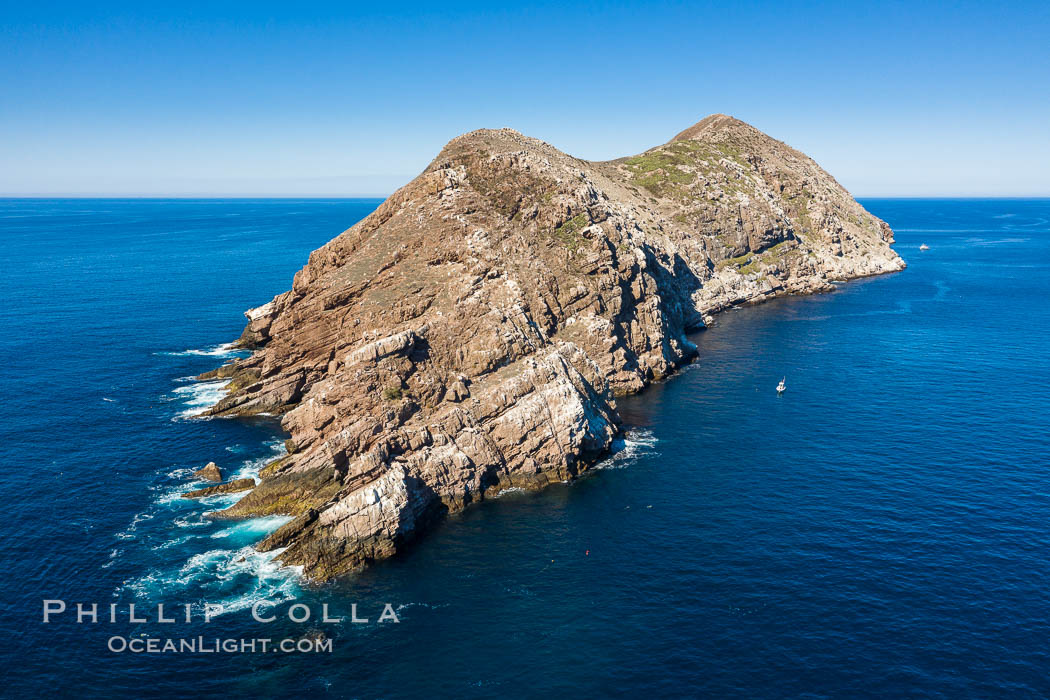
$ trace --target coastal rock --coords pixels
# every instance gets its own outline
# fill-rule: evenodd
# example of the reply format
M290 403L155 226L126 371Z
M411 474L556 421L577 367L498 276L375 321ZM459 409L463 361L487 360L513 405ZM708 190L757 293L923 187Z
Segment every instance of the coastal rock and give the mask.
M221 484L192 491L182 494L182 498L202 498L215 495L239 492L254 488L256 484L254 479L248 478L244 478Z
M474 131L451 141L421 175L387 199L374 213L312 254L288 291L248 313L249 323L237 344L255 349L251 356L218 369L214 376L230 379L228 394L207 415L281 414L290 452L263 470L261 484L237 504L212 516L234 518L277 513L296 516L258 545L318 580L336 577L393 554L437 519L511 487L534 488L576 477L607 454L621 427L614 396L636 392L690 360L697 348L685 337L724 308L779 296L832 290L832 282L899 270L905 265L891 248L892 232L807 156L729 116L713 115L642 155L605 162L582 161L509 129Z
M269 339L269 329L274 317L273 301L261 306L245 311L245 316L250 320L241 336L234 344L235 347L250 349L259 347Z
M220 468L213 462L209 462L206 466L193 472L193 476L198 479L216 482L221 482L223 477Z

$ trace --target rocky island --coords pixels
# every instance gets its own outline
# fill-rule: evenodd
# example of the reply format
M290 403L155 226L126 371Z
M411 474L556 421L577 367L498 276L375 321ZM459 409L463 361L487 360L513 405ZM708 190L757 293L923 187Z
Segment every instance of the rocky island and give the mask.
M604 162L584 161L512 130L478 130L452 140L422 174L388 198L374 213L315 252L295 276L291 290L252 310L239 344L254 353L201 377L229 379L227 396L206 415L281 414L288 454L263 468L260 483L241 501L212 517L243 518L274 514L296 516L258 545L316 580L334 577L393 554L435 520L512 487L535 488L575 477L607 455L621 428L614 397L639 391L689 360L697 350L686 337L727 307L778 296L831 290L832 282L899 270L905 265L891 248L892 233L810 158L733 117L713 115L641 155Z

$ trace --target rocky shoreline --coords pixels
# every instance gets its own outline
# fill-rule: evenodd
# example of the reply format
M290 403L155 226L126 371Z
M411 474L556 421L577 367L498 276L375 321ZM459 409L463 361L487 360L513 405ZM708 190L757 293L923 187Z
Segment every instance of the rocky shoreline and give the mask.
M614 396L635 393L690 360L697 350L685 335L704 326L721 309L783 295L830 291L833 282L904 269L888 225L865 211L835 180L806 156L729 116L713 115L642 155L605 162L582 161L509 129L475 131L451 141L421 175L387 199L374 213L312 254L288 291L246 314L249 322L237 344L253 354L199 377L229 379L226 397L206 413L210 416L280 414L289 452L262 470L260 483L238 503L212 517L241 518L275 514L296 516L258 545L264 551L281 548L280 561L303 566L306 577L327 580L393 554L435 520L509 488L538 488L579 475L607 454L621 427Z

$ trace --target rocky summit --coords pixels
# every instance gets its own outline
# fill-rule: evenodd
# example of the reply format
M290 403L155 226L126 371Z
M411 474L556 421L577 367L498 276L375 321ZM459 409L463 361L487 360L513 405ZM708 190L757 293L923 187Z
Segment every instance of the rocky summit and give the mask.
M259 544L314 579L332 578L393 554L435 520L512 487L535 488L576 477L608 453L621 428L614 397L639 391L689 360L697 351L685 334L703 327L720 309L779 296L832 290L832 282L903 269L889 226L870 214L810 158L733 117L713 115L641 155L604 162L583 161L510 129L480 130L453 139L418 177L391 196L375 212L316 251L295 277L291 290L250 311L240 344L254 353L201 377L229 379L227 396L207 412L211 416L281 414L289 453L263 469L260 482L245 498L213 517L242 518L273 514L297 516Z

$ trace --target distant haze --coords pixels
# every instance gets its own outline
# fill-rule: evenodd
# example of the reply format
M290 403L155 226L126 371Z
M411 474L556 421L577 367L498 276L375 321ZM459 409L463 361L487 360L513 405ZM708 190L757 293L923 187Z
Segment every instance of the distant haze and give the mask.
M6 3L0 13L0 195L261 196L386 195L421 172L449 139L475 128L509 126L586 160L608 159L642 152L713 112L731 114L810 155L856 196L1050 196L1050 49L1050 3L977 3L916 7L911 3L619 3L612 7L543 2L505 10L490 3L426 4L282 3L183 3L161 11L119 1L103 12L81 4Z

